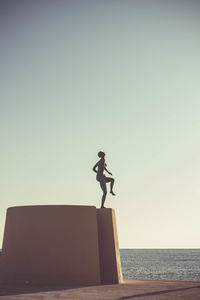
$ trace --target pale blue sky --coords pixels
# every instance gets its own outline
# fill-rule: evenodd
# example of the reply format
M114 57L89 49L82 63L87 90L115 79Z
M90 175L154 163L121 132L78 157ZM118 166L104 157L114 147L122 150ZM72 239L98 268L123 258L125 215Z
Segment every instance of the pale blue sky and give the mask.
M51 204L100 205L101 191L92 171L99 150L106 151L107 166L116 179L116 198L108 196L106 203L108 207L112 207L116 210L120 248L200 248L200 157L200 117L200 1L194 1L69 1L9 0L2 1L0 10L1 90L0 122L1 132L1 171L0 196L1 200L0 221L0 245L3 235L6 209L11 206Z

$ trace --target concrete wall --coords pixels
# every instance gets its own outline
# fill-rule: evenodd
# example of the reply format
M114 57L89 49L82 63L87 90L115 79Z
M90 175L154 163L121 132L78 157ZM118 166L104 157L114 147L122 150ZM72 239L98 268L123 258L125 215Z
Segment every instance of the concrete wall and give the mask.
M30 285L39 284L64 284L69 286L88 285L97 285L103 283L121 283L121 269L118 245L114 212L112 209L97 209L91 206L85 206L51 205L49 206L25 206L8 208L7 212L2 251L0 258L0 282L10 284L26 284Z
M14 207L8 209L7 213L3 245L2 259L3 265L3 282L26 283L36 284L40 283L45 284L57 284L61 283L71 285L91 285L100 284L98 237L96 214L96 208L87 206L59 206L36 206Z
M121 265L119 248L118 244L118 240L116 222L115 213L113 209L109 208L104 208L102 209L97 209L98 230L99 240L99 246L100 264L101 280L102 284L122 283L123 279L122 278Z

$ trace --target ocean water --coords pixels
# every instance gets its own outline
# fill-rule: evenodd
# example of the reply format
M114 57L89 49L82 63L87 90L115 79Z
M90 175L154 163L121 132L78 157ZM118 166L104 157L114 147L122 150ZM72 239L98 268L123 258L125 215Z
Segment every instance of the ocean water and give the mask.
M160 249L121 249L120 252L122 268L123 277L126 278L149 279L172 280L185 280L200 281L200 249Z

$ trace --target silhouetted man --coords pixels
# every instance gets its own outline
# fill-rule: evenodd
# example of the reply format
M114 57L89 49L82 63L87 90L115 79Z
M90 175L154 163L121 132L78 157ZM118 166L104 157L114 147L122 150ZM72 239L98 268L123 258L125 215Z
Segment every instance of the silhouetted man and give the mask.
M101 207L102 208L104 208L104 203L106 198L107 192L107 190L106 183L110 182L110 193L115 196L114 192L113 191L114 179L110 177L106 177L103 173L104 173L104 169L108 174L112 175L106 168L105 157L105 153L101 151L98 154L98 155L100 158L100 159L95 165L93 168L93 171L97 173L96 180L100 182L100 185L103 192Z

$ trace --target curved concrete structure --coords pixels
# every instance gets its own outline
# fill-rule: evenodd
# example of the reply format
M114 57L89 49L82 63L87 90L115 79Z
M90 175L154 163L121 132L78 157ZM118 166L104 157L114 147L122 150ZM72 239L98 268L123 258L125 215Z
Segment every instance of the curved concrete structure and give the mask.
M100 284L98 239L96 213L96 207L80 206L32 206L12 207L7 210L7 214L6 221L1 259L2 260L3 278L3 282L26 283L67 283L70 285L77 285Z
M0 282L8 284L26 284L30 285L39 284L66 284L70 286L87 285L98 285L102 283L117 283L121 282L121 265L116 263L116 245L119 246L116 242L116 225L113 221L114 210L110 209L103 209L97 210L92 206L47 205L48 206L25 206L8 208L7 212L3 243L2 253L0 257ZM109 276L104 275L109 272Z

